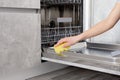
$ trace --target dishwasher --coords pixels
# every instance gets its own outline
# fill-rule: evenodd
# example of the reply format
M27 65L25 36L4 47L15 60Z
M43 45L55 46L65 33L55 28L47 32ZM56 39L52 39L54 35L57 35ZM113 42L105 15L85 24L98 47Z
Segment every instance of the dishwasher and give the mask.
M88 69L102 72L116 75L120 75L120 45L118 44L110 44L102 43L92 42L89 40L84 40L72 46L69 51L62 53L66 56L64 57L56 55L54 51L53 46L59 39L66 37L73 36L79 34L88 29L89 29L90 21L90 14L91 16L90 10L91 4L90 0L41 0L41 37L42 61L48 61L56 63L64 64L66 65L78 67Z

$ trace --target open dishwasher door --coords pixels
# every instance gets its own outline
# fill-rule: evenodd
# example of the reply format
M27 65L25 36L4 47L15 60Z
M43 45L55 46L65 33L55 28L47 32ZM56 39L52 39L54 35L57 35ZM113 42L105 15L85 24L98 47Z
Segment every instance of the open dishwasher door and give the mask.
M71 48L69 51L62 53L66 56L64 57L56 55L53 49L54 48L49 48L45 49L45 52L43 54L42 60L45 60L57 63L59 63L67 65L74 66L78 67L83 68L94 70L107 73L118 75L120 75L120 51L116 51L119 50L120 50L120 46L114 45L102 44L92 43L88 43L82 42L84 43L79 43Z

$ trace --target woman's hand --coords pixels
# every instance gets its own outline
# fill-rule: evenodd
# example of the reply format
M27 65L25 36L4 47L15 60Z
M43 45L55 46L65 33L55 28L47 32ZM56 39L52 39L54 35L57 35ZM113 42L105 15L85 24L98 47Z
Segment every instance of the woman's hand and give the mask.
M64 43L66 44L62 47L68 47L73 45L79 41L79 36L71 36L73 37L68 37L60 39L55 46L57 46L63 43Z

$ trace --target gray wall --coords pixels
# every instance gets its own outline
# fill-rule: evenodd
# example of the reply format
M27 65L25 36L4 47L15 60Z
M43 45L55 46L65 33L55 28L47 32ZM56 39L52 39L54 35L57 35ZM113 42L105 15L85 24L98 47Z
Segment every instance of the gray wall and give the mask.
M27 78L31 77L44 73L57 69L63 67L62 65L50 63L42 63L41 65L41 58L40 33L40 13L36 12L39 10L40 10L40 0L0 0L0 80L23 80ZM55 66L53 67L50 66Z
M116 0L93 0L93 5L94 3L93 8L93 19L92 17L93 21L92 19L93 23L92 22L93 25L107 17L113 7L114 7ZM95 42L102 43L100 42L104 43L117 44L115 43L120 44L120 23L118 22L115 26L115 27L108 31L103 34L100 35L94 38L92 38L92 41ZM101 27L102 29L102 26Z

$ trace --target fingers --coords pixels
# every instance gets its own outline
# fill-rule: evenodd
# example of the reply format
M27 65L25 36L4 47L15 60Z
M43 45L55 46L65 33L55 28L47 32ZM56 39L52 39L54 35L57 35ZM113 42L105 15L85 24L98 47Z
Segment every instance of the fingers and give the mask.
M55 44L55 47L61 44L66 42L66 39L64 38L60 40L56 43L58 44Z
M56 47L61 44L58 42L56 42L58 43L54 45Z

